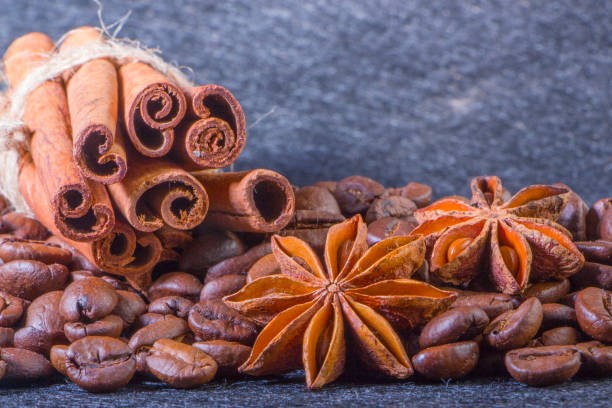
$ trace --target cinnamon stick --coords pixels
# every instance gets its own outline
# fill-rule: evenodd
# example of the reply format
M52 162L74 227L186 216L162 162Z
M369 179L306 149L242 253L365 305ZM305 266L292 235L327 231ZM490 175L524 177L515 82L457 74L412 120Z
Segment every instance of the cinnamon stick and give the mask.
M174 140L174 129L184 117L186 110L186 100L183 92L163 75L148 65L140 62L123 64L119 69L120 93L120 101L123 111L125 126L129 137L136 150L143 155L150 157L160 157L166 155L172 147Z
M185 120L177 129L175 135L176 139L173 149L174 155L183 167L190 170L220 168L228 166L235 162L245 146L246 140L246 130L244 113L237 99L226 88L216 85L207 85L184 89L187 99L189 120Z
M263 169L249 171L217 173L206 171L200 171L192 173L202 184L210 196L210 206L209 213L204 221L204 225L225 230L264 233L278 231L286 226L293 216L295 208L295 199L292 186L285 177L274 171Z
M63 76L66 83L66 90L72 128L73 152L74 160L84 176L99 183L110 184L120 181L124 177L127 170L126 155L122 137L117 133L118 99L118 82L116 69L112 62L107 59L102 58L90 61L77 68L69 70ZM105 41L100 31L92 27L82 27L71 31L62 44L60 51Z
M83 178L72 157L72 144L66 97L61 79L47 81L36 89L28 96L24 111L23 120L32 132L30 151L37 170L40 182L34 186L38 189L42 189L46 194L40 198L49 201L54 224L62 235L75 241L91 241L99 238L110 232L115 222L113 210L107 193L104 187ZM29 33L15 40L9 47L4 57L5 72L13 89L34 69L46 61L54 46L50 38L40 33Z

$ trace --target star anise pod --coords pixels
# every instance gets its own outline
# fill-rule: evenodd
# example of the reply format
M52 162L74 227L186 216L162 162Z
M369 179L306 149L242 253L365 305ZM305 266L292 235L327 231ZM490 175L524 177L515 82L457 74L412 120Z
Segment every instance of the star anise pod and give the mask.
M531 281L568 278L583 266L584 258L572 241L571 235L565 228L554 222L561 212L568 198L569 189L545 185L532 185L521 190L504 203L502 197L502 184L498 177L477 177L471 181L472 197L471 203L455 198L442 199L422 209L417 210L414 215L421 224L410 233L426 235L431 275L441 282L465 286L483 270L489 270L491 279L500 292L511 294L521 293Z
M258 336L249 359L239 368L241 372L256 375L278 374L296 369L303 363L308 388L318 388L335 380L344 370L346 347L345 335L349 335L363 362L382 373L398 378L405 378L414 373L410 360L394 327L406 329L423 325L435 315L447 309L456 297L456 293L440 290L421 281L408 279L424 261L425 243L422 237L395 237L384 240L368 249L366 244L367 228L359 215L329 228L324 253L325 268L310 246L295 237L275 235L272 239L272 249L281 269L281 274L258 278L236 293L225 298L226 303L261 323L268 323Z

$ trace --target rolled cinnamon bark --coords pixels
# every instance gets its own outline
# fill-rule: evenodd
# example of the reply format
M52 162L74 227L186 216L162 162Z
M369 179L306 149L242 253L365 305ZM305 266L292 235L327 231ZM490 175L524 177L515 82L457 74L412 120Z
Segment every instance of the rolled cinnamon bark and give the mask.
M51 208L54 223L61 235L76 241L91 241L99 238L110 232L115 222L113 209L104 186L85 180L73 160L67 102L61 79L47 81L36 89L28 96L24 111L23 120L32 132L30 151L41 181L35 187L44 191ZM48 54L53 51L54 45L50 38L40 33L29 33L15 40L9 47L4 57L5 71L12 88L18 86L32 70L44 63L48 58Z
M246 130L244 113L237 99L226 88L216 85L207 85L184 89L187 99L189 120L185 120L176 130L173 153L177 161L185 168L190 170L220 168L228 166L235 162L242 151L246 142Z
M129 137L136 150L143 155L150 157L160 157L166 155L172 147L174 140L174 129L184 117L186 110L186 100L182 91L163 75L148 65L140 62L123 64L119 69L120 93L120 101L123 111L125 126Z
M139 231L152 232L159 229L165 224L180 230L192 229L203 221L208 209L208 195L202 185L191 175L173 163L164 160L142 157L132 160L133 155L128 148L128 158L130 165L126 176L121 182L108 186L110 192L116 205L130 225Z
M202 184L210 196L210 206L209 213L204 221L204 225L225 230L236 231L265 233L278 231L286 226L294 215L295 207L295 199L292 186L285 177L273 171L264 169L257 169L251 171L216 173L208 171L201 171L192 173Z
M74 160L84 176L97 182L111 184L122 180L127 170L126 155L121 135L117 133L118 97L118 82L116 69L111 61L102 58L90 61L79 67L66 71L63 76L66 83L66 90L72 128L73 152ZM60 47L60 52L105 41L100 31L92 27L82 27L71 31Z

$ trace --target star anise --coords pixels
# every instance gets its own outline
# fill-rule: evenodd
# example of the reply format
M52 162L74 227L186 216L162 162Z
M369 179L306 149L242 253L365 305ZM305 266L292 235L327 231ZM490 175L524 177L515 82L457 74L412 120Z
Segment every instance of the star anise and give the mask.
M521 293L531 281L568 278L583 266L584 258L572 241L571 235L566 229L555 222L568 199L569 190L561 187L542 185L535 185L524 188L504 203L502 197L502 184L498 177L477 177L471 181L472 203L456 198L442 199L422 209L417 210L414 215L421 224L410 234L421 234L426 236L431 273L437 280L455 285L467 285L482 269L490 271L490 278L500 292L511 294Z
M276 235L272 238L272 249L281 269L281 274L258 278L236 293L225 298L226 303L252 318L266 325L257 338L250 357L240 368L241 372L256 375L278 374L296 369L303 363L308 388L318 388L335 380L344 370L346 350L345 334L349 335L363 362L382 373L398 378L405 378L414 373L410 360L394 327L406 329L421 326L435 315L447 309L456 297L456 293L440 290L423 282L408 279L424 262L425 245L423 237L395 237L384 240L368 249L366 243L367 227L358 215L329 228L324 253L326 271L313 250L304 242L294 237L283 237Z

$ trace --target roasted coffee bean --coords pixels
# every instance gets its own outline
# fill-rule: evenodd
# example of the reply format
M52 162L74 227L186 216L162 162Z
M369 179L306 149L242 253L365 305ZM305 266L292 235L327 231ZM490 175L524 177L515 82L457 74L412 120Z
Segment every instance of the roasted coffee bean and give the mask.
M266 255L272 253L270 242L265 242L251 248L243 254L220 262L214 265L208 269L204 282L206 283L222 276L233 274L246 274L248 270L257 260Z
M28 308L26 314L25 327L15 332L14 343L16 347L21 348L28 349L42 354L46 354L54 344L60 344L68 342L64 334L63 328L65 321L59 312L59 307L63 292L61 291L53 291L45 294L35 299Z
M5 361L0 360L0 381L5 376L7 364ZM1 224L0 226L1 228Z
M193 343L193 346L203 351L214 359L218 366L218 375L224 377L233 377L238 375L238 369L248 358L251 352L252 348L237 342L231 342L223 340L209 340L211 341L197 342Z
M560 299L559 303L563 304L572 308L574 308L575 304L575 300L577 296L578 292L579 291L577 291L569 293L562 298Z
M220 299L226 296L239 291L246 283L246 276L235 274L233 275L227 275L220 277L205 284L200 294L200 301L216 299Z
M541 328L545 330L552 328L566 326L577 326L576 314L574 309L565 305L557 303L547 303L542 305L543 317Z
M184 297L194 302L198 301L201 289L202 289L202 284L196 276L182 272L170 272L159 277L148 290L148 295L150 300L154 300L162 297L175 295Z
M147 306L141 297L137 294L133 292L121 290L117 290L118 300L117 304L113 310L112 314L119 316L123 321L124 327L129 327L147 310Z
M505 312L509 311L515 308L518 302L515 299L508 295L499 293L480 293L474 294L460 295L451 307L453 309L458 307L469 306L477 307L484 311L490 319L493 319Z
M258 333L258 328L256 324L233 309L229 308L221 300L208 300L195 304L192 308L189 315L188 323L193 332L203 340L222 340L233 341L248 345L252 345Z
M376 220L368 225L367 243L371 246L380 241L387 238L398 236L408 235L419 224L416 221L412 222L392 217L387 217Z
M528 288L525 292L523 296L526 299L533 297L535 297L539 299L541 303L557 303L561 298L569 293L570 285L569 280L565 279L560 281L544 282L537 283Z
M50 363L43 355L29 350L9 347L0 348L0 361L6 362L6 371L3 380L23 382L28 381L33 381L47 378L53 375L54 371Z
M62 289L68 277L68 270L65 265L57 264L47 265L39 261L25 260L16 260L0 265L0 289L10 294L24 299L31 300L45 293L56 290Z
M411 216L417 208L416 204L411 200L407 198L399 196L389 196L387 197L381 197L374 200L368 209L365 218L366 223L369 224L377 220L388 217L400 218L401 217Z
M456 379L461 378L468 374L475 368L479 358L479 347L477 343L473 341L465 341L426 348L418 353L412 358L412 362L416 371L425 377L432 380L451 379Z
M556 183L555 186L568 189L569 191L567 201L561 213L556 221L571 232L573 240L580 241L586 240L586 216L589 209L588 207L581 197L564 184Z
M20 239L27 239L43 241L47 239L50 235L48 231L39 221L16 212L11 212L2 216L2 221L12 232L14 236Z
M226 259L241 255L245 252L245 247L239 238L232 232L226 231L222 232L218 231L208 231L194 238L192 242L186 245L179 261L179 266L181 270L202 274L208 268Z
M527 348L523 348L509 351L506 355L505 360L506 368L513 378L520 382L533 386L543 386L561 383L568 380L576 374L580 367L580 354L574 346L545 346L547 347Z
M89 322L98 320L110 314L118 304L118 295L114 288L108 283L100 278L93 277L79 280L68 285L64 291L60 304L60 312L67 322L74 322L78 321Z
M596 375L607 376L612 375L612 346L607 346L597 341L591 341L589 342L579 343L575 346L580 353L582 363L581 368L581 372L586 375Z
M482 333L489 323L489 319L486 313L480 309L475 307L461 307L449 310L435 317L426 324L421 332L419 343L421 348L425 348L465 340L471 340L478 335Z
M312 211L320 214L328 222L340 220L344 218L341 214L341 210L336 199L333 194L328 188L316 185L299 188L295 193L295 207L296 211Z
M21 319L26 305L25 301L17 297L13 296L8 293L0 291L0 327L11 327L17 323Z
M148 313L155 313L163 315L173 315L182 318L187 318L190 310L194 303L188 299L178 296L166 296L155 300L150 303L147 309Z
M584 267L570 278L572 284L574 288L585 288L590 286L599 287L608 290L612 290L612 262L608 265L591 262L585 262Z
M590 287L579 292L576 298L575 307L577 319L581 329L587 334L597 340L607 343L612 343L612 297L611 293L599 288Z
M135 373L136 365L131 349L123 342L115 338L102 336L89 336L72 343L66 352L66 370L69 378L80 387L91 392L111 392L126 385L131 380Z
M158 339L174 339L184 335L190 330L185 320L171 315L166 315L163 319L143 327L134 333L130 339L128 344L132 350L137 351L143 347L151 347Z
M572 327L558 327L543 332L540 338L543 346L564 345L574 345L580 341L580 332Z
M407 198L411 200L420 208L427 206L431 201L433 193L432 188L429 186L424 184L413 182L409 182L405 187L387 189L386 192L392 195L398 195Z
M69 265L72 260L72 254L67 250L56 245L47 242L22 239L11 237L0 238L0 257L5 263L16 260L34 260L49 264L57 263L58 264Z
M50 351L50 361L53 367L60 373L65 376L68 376L66 366L66 354L68 350L69 346L67 345L54 345Z
M161 339L154 344L146 358L147 369L156 377L162 381L176 388L192 388L200 386L212 380L217 372L217 364L214 359L204 352L195 347L167 339Z
M13 340L14 338L14 329L7 327L0 327L0 347L12 347L14 344Z
M89 336L106 336L115 338L119 337L123 329L123 321L119 316L113 315L108 315L97 321L91 323L75 322L69 322L64 325L64 332L67 338L71 343L81 338Z
M343 213L347 215L351 215L365 212L376 198L385 192L385 188L379 183L369 178L355 175L340 180L336 185L334 195Z
M599 240L612 241L612 197L604 198L599 200L594 203L587 214L587 235L589 240Z
M507 350L523 346L536 335L541 325L543 315L541 303L537 298L529 298L515 310L508 311L500 315L491 322L484 332L485 339L490 346L500 350Z
M582 252L584 256L586 261L591 262L604 264L608 265L612 265L612 241L600 240L594 241L581 241L575 242L576 247Z
M273 254L268 254L258 260L248 271L246 277L246 283L249 283L256 279L261 277L268 276L281 273L280 267Z
M165 319L166 315L155 313L145 313L138 317L133 326L133 329L136 331L142 328L161 320Z

